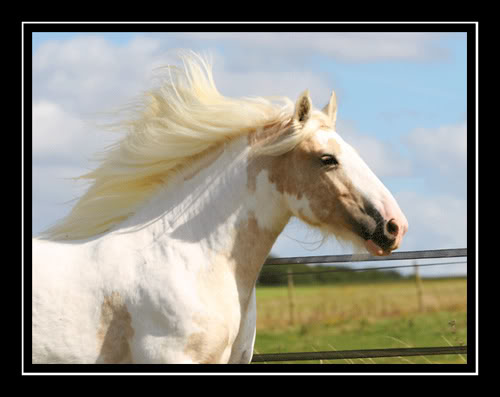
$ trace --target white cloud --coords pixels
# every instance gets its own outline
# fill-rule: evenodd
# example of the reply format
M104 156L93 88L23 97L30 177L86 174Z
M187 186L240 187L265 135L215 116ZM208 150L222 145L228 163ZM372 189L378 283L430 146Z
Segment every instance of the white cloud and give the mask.
M393 33L377 32L369 33L349 32L339 33L307 32L243 33L184 33L183 37L198 41L236 43L250 66L254 64L256 54L268 53L301 57L306 57L313 53L324 55L343 61L351 61L360 62L384 60L443 60L450 56L448 50L439 46L435 40L441 36L435 33L423 33L401 32ZM274 62L272 58L266 58L266 64Z
M113 136L104 132L94 130L76 115L64 110L60 104L42 100L33 104L32 114L33 126L32 135L33 153L32 151L33 160L39 164L77 164L81 166L91 157L94 152L102 150L105 145L111 143Z
M83 174L86 170L83 167L73 166L67 163L62 162L59 164L48 164L40 163L32 169L32 212L33 216L32 229L33 236L37 234L65 216L70 210L74 204L73 200L83 193L85 185L73 182L70 178Z
M440 52L435 46L434 40L436 36L430 33L354 33L340 33L320 36L317 41L311 36L311 46L316 47L326 55L348 61L401 60L427 60L446 57L446 51Z
M57 103L42 100L33 104L32 115L33 122L32 139L32 157L33 161L32 174L32 189L33 233L37 234L68 213L74 203L70 201L82 194L86 185L78 183L71 179L88 172L92 165L89 161L93 154L102 149L107 143L111 143L110 135L90 128L74 114L65 110Z
M266 71L234 72L219 68L217 63L216 67L218 70L215 74L217 84L221 93L228 96L288 96L293 102L297 99L300 93L307 89L310 90L313 103L316 107L321 108L324 104L318 101L324 98L327 99L331 93L331 88L324 77L310 72L300 71L287 71L279 73Z
M452 157L458 161L466 161L467 157L467 138L466 140L467 131L466 120L456 125L448 125L433 129L426 130L424 129L417 129L411 136L414 142L418 144L425 145L426 148L431 150L434 155L437 153L442 154L446 154Z
M46 100L64 104L64 108L83 113L88 113L110 109L135 96L150 84L151 70L167 61L159 54L160 43L155 38L137 37L123 47L114 46L103 38L92 36L82 36L70 40L58 42L47 42L38 49L33 58L33 96L35 101Z
M467 128L466 121L457 124L445 125L435 128L418 128L412 131L405 140L411 154L413 162L418 170L420 176L425 177L425 181L427 188L435 194L440 193L453 194L459 197L466 197L467 185Z
M395 196L401 208L407 217L409 225L409 229L406 235L402 250L433 249L467 247L467 200L448 194L439 194L429 195L421 193L406 191L408 192L399 192Z
M436 128L418 128L411 132L408 137L408 142L412 145L420 149L421 153L425 155L426 159L431 161L437 165L441 164L446 161L451 163L464 165L467 161L467 121L460 122L462 123L441 126Z
M78 138L82 133L84 129L83 124L79 119L70 115L61 108L58 104L47 101L41 101L33 104L32 114L33 128L33 156L35 159L52 157L52 159L63 158L66 160L71 159L71 153L79 147L76 145Z

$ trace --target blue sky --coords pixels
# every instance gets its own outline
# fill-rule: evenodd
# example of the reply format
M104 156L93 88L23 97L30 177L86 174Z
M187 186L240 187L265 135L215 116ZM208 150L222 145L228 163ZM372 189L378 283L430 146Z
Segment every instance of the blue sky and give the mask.
M215 82L223 94L230 96L261 95L285 95L294 100L303 89L310 88L314 106L323 107L332 89L336 90L339 105L337 129L358 151L395 197L409 220L410 228L401 250L410 250L467 247L466 231L467 223L466 166L467 161L466 52L466 33L137 33L33 33L33 236L69 211L71 204L66 202L80 194L83 188L66 179L84 172L93 165L87 160L110 139L86 124L90 114L123 104L151 83L152 69L173 60L173 49L186 48L213 54ZM330 241L312 253L306 249L318 237L297 221L292 221L271 251L278 256L329 255L350 252L349 248ZM447 271L440 267L425 272ZM464 272L465 268L453 267L453 271Z

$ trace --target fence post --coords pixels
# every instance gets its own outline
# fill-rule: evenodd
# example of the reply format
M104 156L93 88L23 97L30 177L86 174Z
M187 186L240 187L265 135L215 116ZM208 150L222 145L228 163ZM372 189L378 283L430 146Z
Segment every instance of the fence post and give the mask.
M295 323L295 316L294 312L295 308L294 295L294 287L292 271L289 267L287 271L288 285L288 297L289 305L290 325L294 325Z
M422 281L420 276L419 271L418 261L416 260L415 259L414 264L415 278L417 294L418 308L419 312L423 312L424 307L423 306L423 298L422 293L423 295L422 288Z

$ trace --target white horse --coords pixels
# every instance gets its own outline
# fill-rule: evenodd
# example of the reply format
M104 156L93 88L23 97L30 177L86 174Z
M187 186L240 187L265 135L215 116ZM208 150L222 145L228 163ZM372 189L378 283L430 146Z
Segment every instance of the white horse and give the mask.
M407 229L407 221L392 195L370 170L357 153L335 130L337 107L334 93L323 110L314 110L307 90L294 103L284 97L278 102L262 98L226 98L216 90L209 63L195 54L182 56L184 68L168 67L170 77L157 89L148 92L132 118L120 125L126 135L107 151L96 169L82 177L90 180L91 185L66 218L33 241L32 363L250 363L252 356L256 330L255 284L262 266L276 239L293 215L314 227L364 247L373 255L386 255L398 247Z

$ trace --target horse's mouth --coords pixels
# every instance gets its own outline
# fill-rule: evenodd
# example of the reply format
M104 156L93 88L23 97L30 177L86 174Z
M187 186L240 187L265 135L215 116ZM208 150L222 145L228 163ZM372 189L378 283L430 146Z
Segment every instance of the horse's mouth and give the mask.
M364 245L367 251L371 254L375 256L385 256L390 255L392 251L398 248L397 246L391 247L387 249L382 248L373 241L374 240L368 239L370 240L364 240Z

